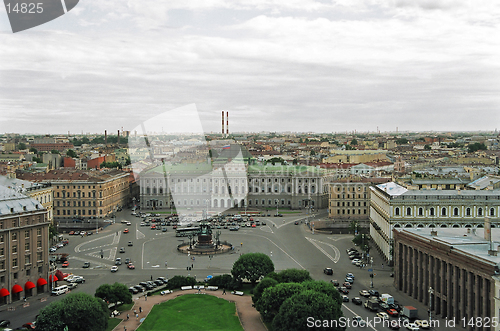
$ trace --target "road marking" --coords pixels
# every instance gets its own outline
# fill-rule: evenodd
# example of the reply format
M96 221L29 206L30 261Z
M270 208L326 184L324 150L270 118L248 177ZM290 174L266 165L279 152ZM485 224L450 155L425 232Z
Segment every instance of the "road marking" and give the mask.
M353 236L351 235L338 235L340 236L333 238L335 237L326 237L329 239L333 241L344 240L342 239L350 238Z
M332 261L337 264L340 259L340 252L337 247L336 247L331 244L319 241L318 240L307 237L305 238L310 242L317 248ZM329 254L322 248L320 247L318 243L326 245L333 249L335 254L335 257L333 257Z
M82 246L90 243L95 241L110 237L113 237L113 239L112 243L99 246L98 245L97 248L103 247L119 244L120 232L118 232L118 235L114 234L110 234L105 236L93 239L82 243L78 245L74 248L74 251L77 253L86 251L91 250L96 248L96 247L93 247L88 249L81 249Z
M138 225L136 223L136 238L137 240L142 239L144 239L146 237L144 233L143 233L138 229Z
M352 310L343 303L342 304L343 308L347 309L349 311L355 316L361 316L359 315ZM376 331L378 330L376 329L370 324L368 324L366 320L365 321L369 327Z

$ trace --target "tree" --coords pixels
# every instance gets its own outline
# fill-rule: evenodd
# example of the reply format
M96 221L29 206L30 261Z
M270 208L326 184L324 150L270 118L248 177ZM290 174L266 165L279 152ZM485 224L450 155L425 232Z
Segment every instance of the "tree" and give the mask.
M286 283L294 282L297 283L303 283L301 282L312 280L309 271L305 270L301 270L292 268L290 269L286 269L278 273L281 279L281 282Z
M74 150L70 149L68 149L66 153L67 156L72 158L76 158L77 156L76 152Z
M278 313L272 322L273 330L277 331L300 330L304 330L308 329L308 321L311 317L315 320L328 321L338 321L343 315L339 304L328 295L311 290L306 290L291 297L285 300L281 306ZM340 331L346 329L334 324L328 326L324 329Z
M232 286L233 278L231 275L227 274L222 274L224 275L219 275L215 276L208 281L208 285L213 286L217 286L223 288L229 289Z
M468 145L468 151L469 153L473 153L479 150L487 150L487 148L485 144L483 143L477 143L479 142L472 144Z
M310 152L310 156L315 156L316 155L316 151L312 150Z
M100 164L100 168L117 168L122 169L122 165L119 162L115 161L116 162L104 162Z
M334 283L319 280L315 281L312 280L310 281L301 282L305 290L313 290L317 292L325 294L329 297L334 299L339 305L342 305L342 299L340 294L338 290L333 284Z
M36 329L43 331L62 331L66 329L73 331L99 331L106 330L109 316L109 311L101 299L93 297L84 293L72 293L67 295L62 300L54 302L41 310L36 321Z
M291 297L295 294L299 293L303 290L303 286L298 283L282 283L275 286L267 288L263 292L261 297L255 304L256 309L260 312L265 322L270 322L275 317L284 301Z
M354 138L353 138L350 143L350 145L355 146L353 145L358 145L358 141Z
M127 286L123 284L115 282L113 285L105 284L101 285L96 289L95 296L102 299L107 302L117 304L118 302L125 303L132 303L132 294L128 290Z
M32 147L28 150L31 152L35 154L39 153L38 152L38 150L36 148Z
M51 154L60 154L58 150L53 149L52 151L51 149Z
M271 259L266 254L260 253L248 253L239 257L237 261L234 264L231 273L237 281L241 282L245 279L250 281L253 285L259 280L264 277L270 272L274 271L274 265Z
M430 145L427 144L424 146L424 150L431 150L432 149Z
M27 149L27 147L25 143L19 143L18 146L18 150L23 150Z
M396 144L399 145L403 145L408 144L408 140L405 138L399 138L395 140Z
M252 300L254 304L260 299L264 290L270 287L276 286L278 283L278 281L272 278L266 276L261 280L253 290L253 293Z
M171 278L170 278L167 284L167 288L171 290L180 288L183 286L192 286L196 284L196 279L192 277L180 276L175 276Z
M109 303L115 303L119 301L113 292L110 284L103 284L97 288L95 293L94 296L103 300Z

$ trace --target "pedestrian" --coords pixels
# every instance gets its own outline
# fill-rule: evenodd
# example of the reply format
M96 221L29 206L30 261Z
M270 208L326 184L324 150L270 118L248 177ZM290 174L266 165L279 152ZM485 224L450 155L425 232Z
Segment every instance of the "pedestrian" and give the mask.
M226 295L226 291L224 287L223 289L223 291L222 295Z
M384 266L382 263L382 268L383 270Z
M136 320L138 320L139 316L140 315L136 314Z
M134 308L134 315L138 313L137 312Z
M145 294L145 301L147 301L147 294Z
M142 307L139 307L139 313L142 313Z
M194 268L194 265L192 263L191 268Z
M167 267L167 261L165 261L165 267Z
M152 274L151 276L151 282L153 279Z
M201 292L201 288L199 286L198 288L198 294L202 293Z
M127 322L129 319L129 314L127 312Z
M124 326L124 331L127 331L126 326Z

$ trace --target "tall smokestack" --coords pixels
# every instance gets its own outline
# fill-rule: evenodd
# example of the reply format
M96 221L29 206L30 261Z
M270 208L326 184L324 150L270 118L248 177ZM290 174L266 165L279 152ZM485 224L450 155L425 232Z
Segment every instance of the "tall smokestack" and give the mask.
M228 122L228 116L229 118L228 114L228 110L226 113L226 135L229 135Z
M118 130L118 136L117 143L119 146L120 142L120 130Z
M105 143L107 146L107 130L105 130Z
M222 111L222 135L224 135L224 111Z

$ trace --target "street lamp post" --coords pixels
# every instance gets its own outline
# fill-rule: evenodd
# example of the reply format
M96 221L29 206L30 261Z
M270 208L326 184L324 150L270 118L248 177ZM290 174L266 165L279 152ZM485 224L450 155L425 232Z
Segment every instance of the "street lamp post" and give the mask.
M371 278L371 282L370 287L372 288L374 287L373 282L374 275L373 270L373 258L371 258L370 260L371 266L371 268L372 272L371 270L372 275Z
M428 291L429 293L429 321L431 321L432 317L432 296L434 292L433 288L431 287L430 286Z

